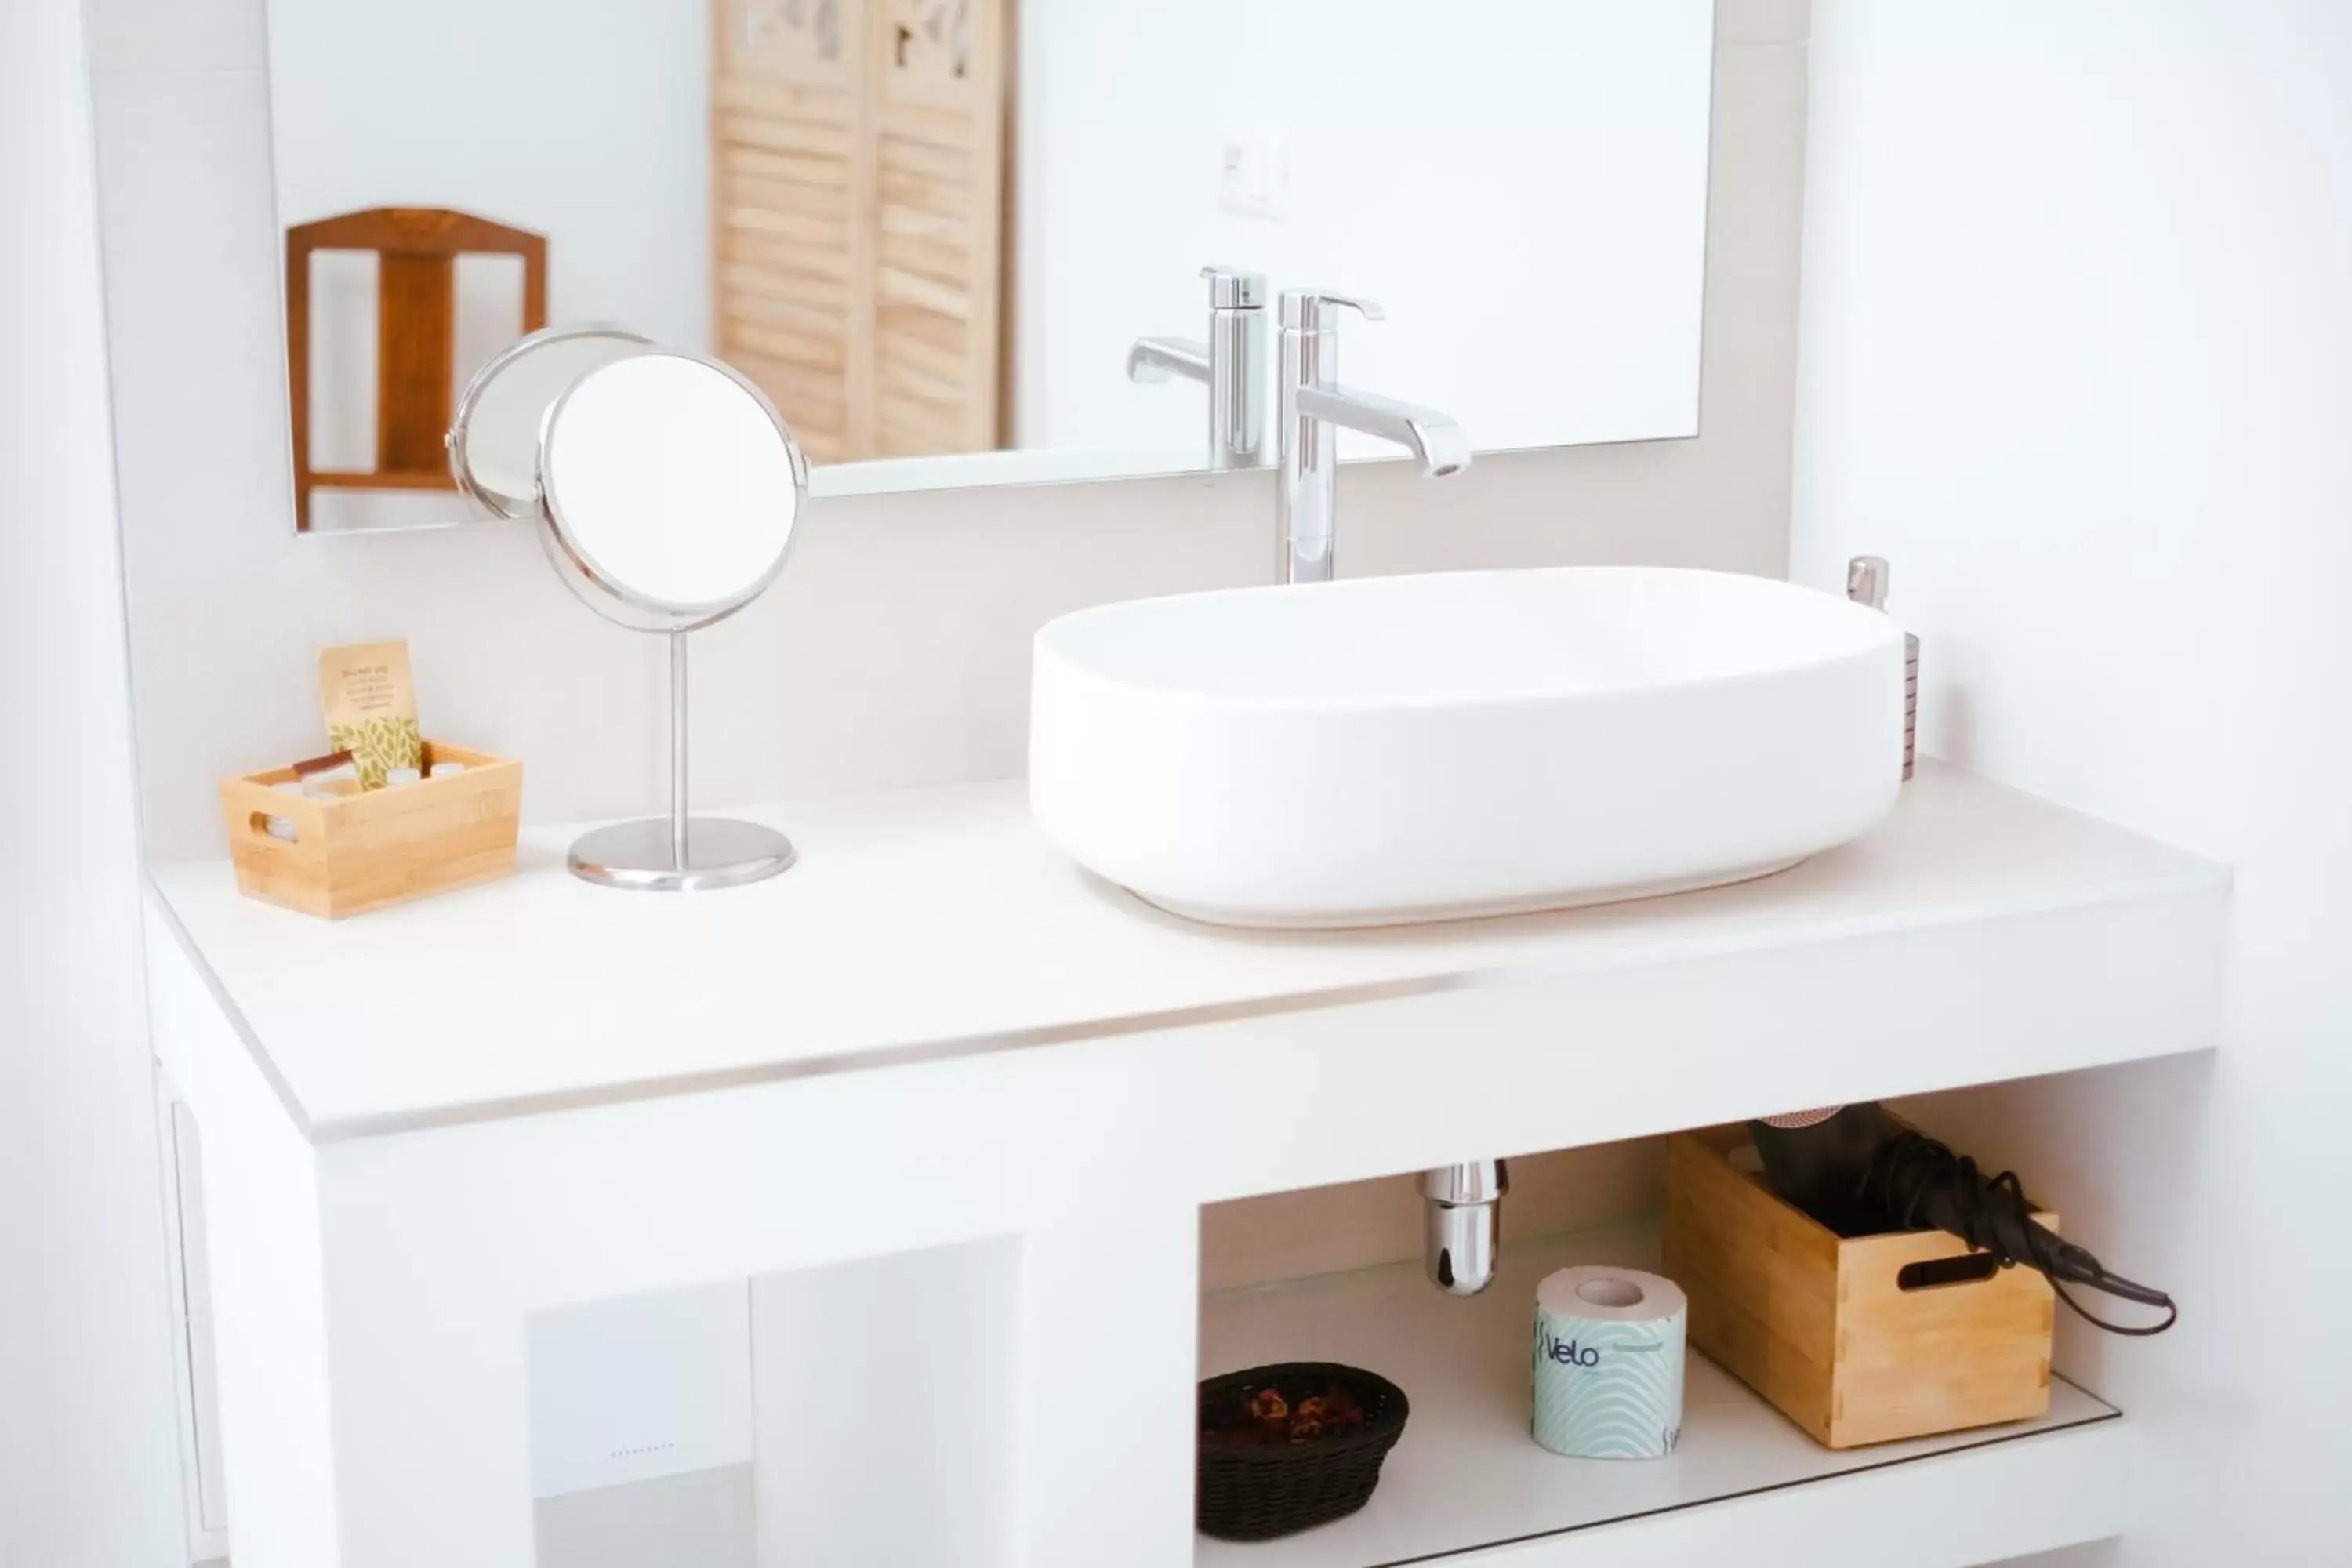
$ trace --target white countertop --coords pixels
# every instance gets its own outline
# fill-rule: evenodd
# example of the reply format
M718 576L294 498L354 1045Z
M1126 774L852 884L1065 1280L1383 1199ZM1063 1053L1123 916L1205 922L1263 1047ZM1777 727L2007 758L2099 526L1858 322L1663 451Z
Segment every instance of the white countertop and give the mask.
M1724 952L1808 944L2226 885L2226 869L1958 771L1926 763L1889 822L1865 838L1759 882L1647 901L1510 919L1334 933L1259 933L1202 927L1163 914L1075 868L1033 828L1021 782L797 803L730 814L772 823L793 836L803 860L784 877L750 888L679 898L615 891L577 881L562 867L575 827L527 830L513 878L331 924L241 897L227 860L161 867L152 876L163 903L305 1133L315 1138L423 1126L770 1079L967 1054Z

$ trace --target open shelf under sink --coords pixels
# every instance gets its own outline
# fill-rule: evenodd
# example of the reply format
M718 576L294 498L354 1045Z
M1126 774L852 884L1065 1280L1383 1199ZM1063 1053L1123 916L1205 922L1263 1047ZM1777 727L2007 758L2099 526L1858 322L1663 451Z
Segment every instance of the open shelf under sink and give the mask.
M1530 1321L1536 1283L1551 1269L1580 1261L1656 1268L1656 1229L1636 1226L1509 1243L1495 1286L1467 1301L1442 1296L1413 1262L1204 1295L1201 1327L1202 1375L1287 1360L1334 1360L1377 1370L1407 1391L1412 1415L1372 1500L1357 1516L1273 1542L1242 1544L1197 1538L1196 1568L1376 1568L1446 1559L1528 1568L1711 1560L1696 1553L1727 1549L1748 1564L1801 1562L1818 1568L1971 1564L2115 1534L2126 1521L2130 1430L2114 1407L2063 1379L2053 1381L2049 1414L2038 1420L1842 1452L1822 1448L1704 1355L1689 1357L1683 1438L1674 1457L1655 1461L1574 1460L1549 1454L1528 1436Z

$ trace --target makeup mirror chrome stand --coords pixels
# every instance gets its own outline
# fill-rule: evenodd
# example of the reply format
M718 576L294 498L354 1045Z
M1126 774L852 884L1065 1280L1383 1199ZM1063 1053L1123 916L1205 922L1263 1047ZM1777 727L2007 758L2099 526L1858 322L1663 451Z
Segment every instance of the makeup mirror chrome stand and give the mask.
M806 494L807 460L769 399L730 367L613 329L579 329L527 338L489 363L463 399L448 444L461 489L494 516L536 519L542 545L559 575L589 607L622 626L666 636L669 659L670 803L667 816L619 823L583 834L567 857L572 874L600 885L659 892L711 889L758 882L790 868L797 856L787 837L764 824L690 815L688 634L744 608L780 576Z
M670 695L670 810L667 817L628 821L589 831L572 845L566 861L572 874L600 885L645 890L673 891L713 889L760 881L792 868L797 853L786 835L766 826L731 818L691 816L688 804L688 711L687 630L667 631Z

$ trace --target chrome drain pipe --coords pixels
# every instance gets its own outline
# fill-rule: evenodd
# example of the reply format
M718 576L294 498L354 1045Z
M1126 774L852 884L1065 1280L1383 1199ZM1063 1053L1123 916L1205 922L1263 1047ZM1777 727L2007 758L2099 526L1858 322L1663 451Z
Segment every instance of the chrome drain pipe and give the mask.
M1509 1185L1506 1160L1498 1159L1428 1169L1421 1173L1420 1190L1424 1202L1424 1264L1430 1280L1449 1294L1465 1297L1480 1293L1491 1283L1498 1259L1500 1204Z

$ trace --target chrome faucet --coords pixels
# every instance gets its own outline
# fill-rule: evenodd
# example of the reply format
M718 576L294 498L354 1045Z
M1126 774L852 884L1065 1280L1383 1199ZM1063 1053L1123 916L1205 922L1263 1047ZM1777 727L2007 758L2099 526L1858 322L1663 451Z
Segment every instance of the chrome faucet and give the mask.
M1385 319L1382 307L1370 300L1319 289L1282 293L1277 419L1281 475L1277 506L1283 582L1322 583L1333 577L1338 426L1387 439L1413 452L1431 479L1451 476L1470 466L1471 453L1464 430L1447 415L1337 384L1337 310L1351 308L1371 321Z
M1212 467L1221 470L1261 466L1265 461L1266 392L1266 279L1264 274L1210 265L1200 274L1210 282L1209 335L1206 342L1175 337L1144 337L1130 345L1126 370L1130 382L1146 384L1179 376L1204 384L1209 391L1209 449Z

